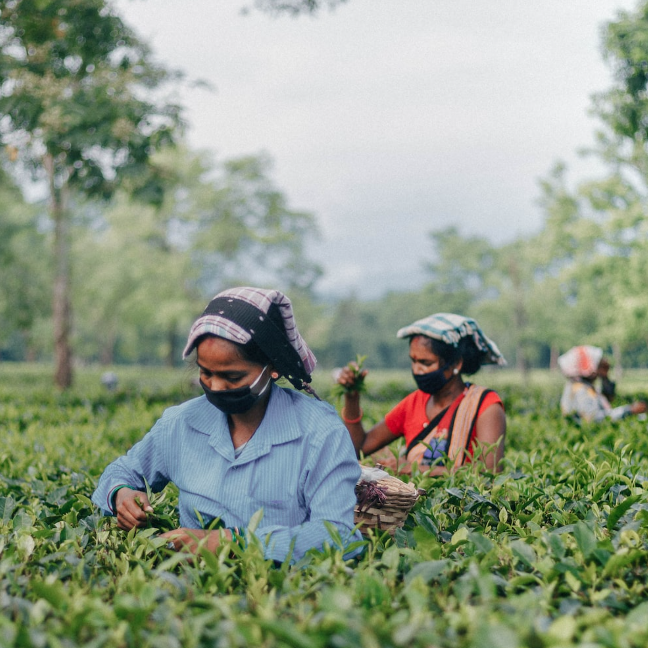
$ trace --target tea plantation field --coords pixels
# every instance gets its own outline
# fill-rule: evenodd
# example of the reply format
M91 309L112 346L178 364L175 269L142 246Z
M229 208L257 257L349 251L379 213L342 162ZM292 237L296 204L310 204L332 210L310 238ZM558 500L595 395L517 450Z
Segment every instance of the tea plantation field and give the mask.
M413 481L428 490L396 537L372 537L361 560L345 563L334 541L324 553L314 553L295 566L269 564L254 545L245 549L229 546L191 562L167 550L152 528L126 534L98 514L88 499L103 468L144 434L165 408L197 394L189 370L119 369L120 385L113 393L101 388L99 370L79 370L76 389L63 396L52 390L49 367L1 365L0 370L0 647L108 647L289 646L297 648L349 647L466 648L620 647L644 648L648 643L648 423L634 420L580 428L559 419L560 379L546 374L533 376L529 386L520 386L514 374L483 372L479 381L501 390L509 417L504 471L496 475L463 470L438 479L415 474ZM410 388L407 373L370 375L366 419L378 419ZM174 492L168 491L156 503L162 524L174 518ZM327 375L318 376L316 386L324 396L331 386Z

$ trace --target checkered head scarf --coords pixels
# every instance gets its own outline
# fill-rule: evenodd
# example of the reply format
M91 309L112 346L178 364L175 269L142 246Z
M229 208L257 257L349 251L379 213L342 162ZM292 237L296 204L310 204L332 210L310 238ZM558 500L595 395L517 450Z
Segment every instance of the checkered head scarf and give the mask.
M268 357L276 370L290 381L295 388L305 390L316 395L307 383L311 383L311 374L316 364L316 358L303 339L296 326L291 303L288 297L279 291L248 287L239 287L226 290L216 295L209 303L202 314L192 325L183 354L184 359L192 352L199 337L209 334L243 345L253 340ZM278 327L269 315L271 310L278 310L283 327Z
M485 354L481 364L496 364L502 366L507 364L497 345L484 334L474 319L451 313L438 313L419 320L408 326L401 328L397 333L397 338L405 338L420 335L439 340L445 343L456 347L462 338L471 337L479 351Z
M571 379L588 378L597 372L601 360L603 356L603 350L599 347L587 345L583 345L573 347L558 358L558 365L564 376Z

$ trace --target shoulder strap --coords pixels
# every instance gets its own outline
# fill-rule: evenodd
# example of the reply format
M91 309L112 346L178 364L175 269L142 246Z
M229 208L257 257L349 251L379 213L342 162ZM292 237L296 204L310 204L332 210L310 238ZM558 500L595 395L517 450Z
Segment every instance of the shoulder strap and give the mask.
M434 437L437 428L446 418L453 419L456 413L457 407L464 397L465 392L462 392L451 404L430 422L421 433L419 433L414 441L410 443L406 455L409 462L420 462L427 448L427 444L431 442L432 437Z
M450 461L454 461L454 468L460 467L465 462L465 454L472 439L479 410L486 396L493 391L483 387L471 385L453 416L449 429L448 446L448 456Z
M446 413L450 407L447 407L434 417L422 430L418 435L409 442L406 449L406 453L409 453L413 447L428 435L439 424L443 417Z

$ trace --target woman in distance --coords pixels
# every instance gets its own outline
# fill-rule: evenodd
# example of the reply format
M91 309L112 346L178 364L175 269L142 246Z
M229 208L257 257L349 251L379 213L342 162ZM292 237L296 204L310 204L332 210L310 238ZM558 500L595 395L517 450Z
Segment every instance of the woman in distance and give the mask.
M607 388L607 392L610 396L614 396L614 384L609 381L608 376L609 364L604 356L601 348L589 345L582 345L573 347L558 358L558 364L561 371L568 380L563 391L560 404L563 416L572 418L577 422L600 422L605 419L618 420L629 415L645 413L647 408L645 403L641 401L626 405L618 406L613 408L605 394L596 390L595 381L600 377L602 381L602 388Z
M346 430L331 406L296 390L314 391L308 386L316 360L296 328L290 299L276 290L242 287L219 292L192 326L184 352L185 358L195 351L200 382L205 394L178 406L169 408L141 441L107 467L91 499L108 515L115 515L120 529L144 526L153 510L145 492L147 482L154 493L160 491L171 481L177 486L180 528L163 534L172 548L195 552L199 544L213 551L225 540L249 538L252 533L262 542L266 558L277 561L298 560L311 548L320 549L331 540L326 524L333 524L347 543L361 539L353 529L354 488L361 472ZM257 510L263 509L263 517L257 528L245 530ZM274 383L282 375L297 389L280 388ZM224 528L213 528L216 519Z
M503 455L506 419L501 398L493 391L464 381L463 376L475 374L483 364L505 365L505 360L494 343L484 335L475 320L455 314L437 313L400 329L397 336L408 340L412 374L418 388L400 402L379 422L366 433L363 427L359 392L353 390L356 378L354 371L348 367L341 371L337 381L346 388L342 417L351 436L356 452L371 455L401 436L405 437L407 451L404 465L398 467L408 473L415 462L421 470L430 469L433 476L473 461L478 446L482 446L479 459L487 469L498 472Z

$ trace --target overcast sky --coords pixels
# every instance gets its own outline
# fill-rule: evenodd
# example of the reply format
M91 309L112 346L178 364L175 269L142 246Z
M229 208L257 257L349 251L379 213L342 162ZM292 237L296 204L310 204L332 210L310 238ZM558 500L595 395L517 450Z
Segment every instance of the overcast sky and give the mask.
M274 159L273 181L287 195L290 207L315 213L323 238L310 252L326 269L319 291L373 298L390 289L419 288L426 280L422 265L431 259L430 231L452 225L500 243L541 228L543 215L535 203L539 195L538 183L558 159L567 162L572 181L599 171L593 162L580 159L578 150L591 144L597 121L588 115L592 93L608 89L612 76L601 55L600 27L621 9L634 9L636 0L490 0L350 0L332 12L323 10L317 17L274 17L256 11L240 13L247 0L116 0L122 16L152 47L157 60L211 83L215 91L185 90L182 97L190 127L187 137L193 147L211 149L218 160L265 151Z

